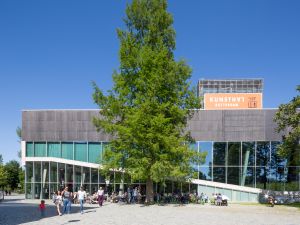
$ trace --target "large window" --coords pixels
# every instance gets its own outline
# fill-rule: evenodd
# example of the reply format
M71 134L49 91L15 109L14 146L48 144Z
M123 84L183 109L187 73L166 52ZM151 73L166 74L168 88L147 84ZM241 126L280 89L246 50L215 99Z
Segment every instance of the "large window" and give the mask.
M100 163L102 160L102 147L101 143L89 143L88 146L88 161L92 163Z
M30 183L33 182L33 162L26 162L26 182Z
M32 142L27 142L26 145L26 157L34 157L34 146Z
M228 144L228 148L227 165L230 166L240 166L241 156L241 143L239 142L235 143L229 142Z
M60 143L48 143L48 156L51 157L55 157L60 158L61 156L61 147Z
M75 143L75 155L74 160L80 161L87 162L87 143Z
M244 167L251 166L255 166L255 143L253 142L243 142L242 145L242 166L246 166Z
M56 184L57 180L57 171L58 173L57 168L57 163L55 162L51 162L50 165L50 182L55 182Z
M230 184L240 185L240 179L241 167L228 167L227 170L227 183Z
M213 146L213 160L214 166L225 166L226 147L226 142L215 142Z
M270 142L257 142L256 159L256 166L260 166L264 167L269 166L271 156L270 151Z
M211 166L212 164L212 142L199 142L199 151L202 152L206 152L207 154L205 160L205 162L200 166Z
M41 182L41 172L42 174L41 167L41 162L34 162L34 181L37 182Z
M39 142L35 142L37 143L34 143L34 148L35 156L38 157L45 157L47 156L46 151L46 143Z
M71 159L72 161L73 157L73 143L63 143L61 144L62 152L62 158L69 159Z
M218 182L225 183L226 181L226 167L213 167L213 181Z

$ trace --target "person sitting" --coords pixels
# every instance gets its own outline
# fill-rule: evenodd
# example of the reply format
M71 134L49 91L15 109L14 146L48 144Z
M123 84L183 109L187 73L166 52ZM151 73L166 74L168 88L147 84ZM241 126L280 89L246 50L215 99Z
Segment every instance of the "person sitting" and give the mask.
M118 197L115 192L112 192L111 199L111 203L117 203L118 201Z
M222 202L222 196L219 192L219 194L217 194L217 200L216 198L217 204L217 206L221 206Z
M96 191L94 194L89 196L89 200L90 204L97 204L98 202L98 198L97 200L98 196Z

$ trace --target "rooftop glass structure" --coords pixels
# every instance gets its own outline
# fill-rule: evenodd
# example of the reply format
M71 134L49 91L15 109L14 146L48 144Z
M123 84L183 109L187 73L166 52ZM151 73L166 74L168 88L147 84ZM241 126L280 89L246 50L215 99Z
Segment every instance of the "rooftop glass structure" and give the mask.
M204 96L205 93L262 93L263 91L263 79L202 79L198 81L198 89L197 87L199 97Z

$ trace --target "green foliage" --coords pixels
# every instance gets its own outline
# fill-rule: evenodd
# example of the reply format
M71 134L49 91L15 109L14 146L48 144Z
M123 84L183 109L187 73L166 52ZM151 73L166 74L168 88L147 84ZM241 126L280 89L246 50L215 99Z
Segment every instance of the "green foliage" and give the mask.
M299 160L300 144L300 95L295 96L289 103L280 105L279 109L274 117L274 121L278 123L277 132L284 132L287 134L283 138L283 143L279 147L279 155L283 157L288 158L291 162ZM300 92L300 85L297 86L297 91Z
M0 166L3 165L3 157L1 153L0 156Z
M173 22L172 15L166 11L167 5L166 0L133 0L131 4L127 6L125 19L126 29L117 31L120 42L119 56L120 60L120 69L113 74L114 88L109 91L106 97L94 82L94 90L93 99L100 108L100 116L92 120L98 131L102 130L115 137L111 144L105 151L103 164L106 171L112 168L118 169L123 168L130 174L133 179L150 180L160 182L166 179L181 179L192 176L191 162L203 162L204 155L191 150L186 143L192 141L190 134L186 131L187 120L193 113L195 108L199 108L199 100L196 96L195 89L191 89L188 80L191 76L191 70L184 60L176 61L173 54L175 47L175 32L172 26Z
M7 184L7 179L8 175L3 165L0 165L0 188L5 187Z
M9 185L12 190L16 189L17 188L19 183L20 183L19 175L20 165L17 161L13 160L10 160L5 166L5 170L7 173L7 185Z

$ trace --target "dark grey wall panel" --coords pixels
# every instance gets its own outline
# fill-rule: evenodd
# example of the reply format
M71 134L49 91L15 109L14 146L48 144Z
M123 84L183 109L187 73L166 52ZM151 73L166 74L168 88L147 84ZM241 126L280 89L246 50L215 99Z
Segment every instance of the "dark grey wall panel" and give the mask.
M265 109L261 110L196 110L193 116L188 122L187 129L190 130L194 139L200 141L281 141L281 134L275 133L276 124L272 121L276 110ZM102 132L97 132L91 121L94 116L99 116L98 110L29 110L22 112L22 130L23 140L28 141L110 141L112 137Z

